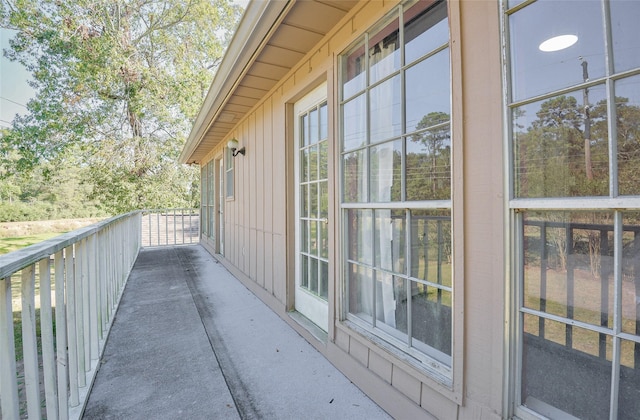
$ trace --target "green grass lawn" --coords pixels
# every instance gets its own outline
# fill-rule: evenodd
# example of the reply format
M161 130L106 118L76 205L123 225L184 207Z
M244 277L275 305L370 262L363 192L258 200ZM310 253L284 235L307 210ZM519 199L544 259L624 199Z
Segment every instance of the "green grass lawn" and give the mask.
M48 233L41 233L28 236L18 237L14 237L0 238L0 255L9 253L15 250L23 248L33 244L35 244L50 238L60 235L60 232L50 232Z

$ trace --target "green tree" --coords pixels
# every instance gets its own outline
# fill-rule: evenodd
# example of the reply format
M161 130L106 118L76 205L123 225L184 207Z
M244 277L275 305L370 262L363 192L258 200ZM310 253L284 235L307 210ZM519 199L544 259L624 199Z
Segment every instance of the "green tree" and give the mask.
M105 210L112 213L146 207L175 205L190 206L198 173L194 170L178 166L176 158L185 140L241 12L230 0L78 0L71 2L52 0L1 0L0 25L18 31L4 55L23 64L32 74L36 97L28 103L28 114L15 120L13 129L3 139L3 148L18 153L17 170L29 170L73 151L80 152L80 162L88 167L86 183L91 184L91 197L99 201Z

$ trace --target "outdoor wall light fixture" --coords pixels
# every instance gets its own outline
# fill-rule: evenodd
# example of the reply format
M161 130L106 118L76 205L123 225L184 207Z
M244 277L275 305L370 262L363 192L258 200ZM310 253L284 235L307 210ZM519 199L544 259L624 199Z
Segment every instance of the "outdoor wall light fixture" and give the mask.
M245 155L245 147L243 147L239 149L239 143L237 139L233 138L233 139L229 140L227 144L227 147L231 150L232 154L234 157L238 155L239 154Z
M578 41L578 36L570 34L555 36L546 40L539 45L539 50L546 52L553 52L562 50L568 48L572 46Z

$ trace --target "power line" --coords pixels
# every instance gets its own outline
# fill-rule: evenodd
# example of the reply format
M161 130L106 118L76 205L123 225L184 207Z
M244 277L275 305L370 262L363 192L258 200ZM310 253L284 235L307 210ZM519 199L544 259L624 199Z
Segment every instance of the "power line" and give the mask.
M3 99L14 104L21 106L25 108L27 108L28 107L24 104L17 102L5 97L1 96L0 95L0 99Z

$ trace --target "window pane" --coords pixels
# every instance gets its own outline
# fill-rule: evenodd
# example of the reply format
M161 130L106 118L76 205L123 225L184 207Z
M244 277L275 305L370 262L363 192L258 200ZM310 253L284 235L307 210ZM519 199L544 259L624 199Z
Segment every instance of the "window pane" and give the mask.
M449 210L433 211L423 211L411 210L411 276L416 278L451 287L452 267L451 263L452 253L451 219Z
M640 398L638 398L638 390L640 390L640 376L637 372L640 367L640 344L625 340L621 340L621 358L622 365L620 368L620 377L618 410L618 419L631 419L637 417L640 412Z
M640 182L638 182L638 175L640 168L640 75L620 80L615 82L616 100L616 112L617 148L619 195L640 195Z
M377 267L400 274L406 273L406 260L405 255L406 233L405 210L375 210L375 236L374 240L375 246L375 263Z
M543 0L534 3L513 14L510 18L510 32L512 72L512 93L515 101L550 92L555 90L584 82L583 70L580 58L588 59L588 72L590 80L605 76L604 34L601 3L597 1L565 1ZM569 47L555 51L546 52L540 49L543 42L560 35L572 35L577 37L577 42Z
M605 93L605 85L599 85L584 91L579 91L519 107L513 110L514 144L515 196L528 198L543 197L608 196L609 173L607 121ZM585 112L585 103L589 104L589 112Z
M388 139L400 135L402 130L401 121L401 80L399 75L388 80L370 90L370 142L374 143L379 141Z
M616 73L640 67L640 44L638 41L640 34L638 30L638 16L640 16L640 2L634 1L610 1L610 9L613 44L614 65Z
M376 271L376 320L395 330L402 333L401 335L393 334L403 338L407 335L407 301L406 280L387 273Z
M396 71L400 68L400 57L399 42L398 19L396 18L375 34L371 35L369 42L369 51L370 79L368 83L373 84L388 75Z
M406 197L408 201L436 199L450 199L451 195L451 139L450 126L446 124L407 137L406 156Z
M320 199L319 206L319 212L320 210L319 218L323 219L328 217L328 208L329 204L328 191L328 185L327 181L323 181L318 183L319 193L320 194L319 201Z
M405 12L404 16L405 24L405 63L409 64L421 56L448 42L449 36L449 31L447 17L447 9L446 2L442 1L432 6L433 1L420 1Z
M347 213L347 223L348 241L349 245L348 250L348 259L359 262L373 266L372 243L373 245L373 211L369 210L349 210Z
M361 45L357 47L343 59L342 63L343 87L343 98L345 99L364 89L366 81L364 45Z
M623 231L622 274L623 278L622 285L622 330L623 332L640 336L640 212L626 212L623 216ZM640 368L640 364L636 367Z
M366 143L366 109L365 96L361 95L343 105L343 149L345 151L360 147Z
M452 355L451 348L452 323L451 304L451 293L447 291L411 281L412 333L413 339L425 344L448 356Z
M373 270L354 264L348 264L348 275L349 312L370 322L372 321L373 313Z
M599 326L613 328L614 280L613 275L614 263L613 214L606 212L528 212L524 217L524 306L533 309ZM566 343L571 343L574 338L569 330Z
M540 322L538 317L531 315L525 315L525 329L523 338L522 371L522 404L527 407L551 418L560 418L557 409L579 418L596 420L609 418L609 402L611 386L611 361L606 358L599 358L569 346L561 345L545 337L541 337L529 329L528 325L538 326ZM560 337L569 326L546 319L547 331L555 331ZM573 330L586 341L598 340L598 334L573 326ZM611 348L611 337L607 337L607 346Z
M365 183L366 177L365 154L365 150L358 151L348 154L343 157L344 171L343 170L344 184L344 202L362 202L366 201L366 196Z
M401 182L402 160L402 142L399 140L376 146L371 148L370 167L371 178L370 199L373 202L380 202L401 201Z
M406 132L408 133L437 125L450 119L449 50L447 49L408 69L406 73Z

